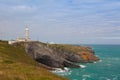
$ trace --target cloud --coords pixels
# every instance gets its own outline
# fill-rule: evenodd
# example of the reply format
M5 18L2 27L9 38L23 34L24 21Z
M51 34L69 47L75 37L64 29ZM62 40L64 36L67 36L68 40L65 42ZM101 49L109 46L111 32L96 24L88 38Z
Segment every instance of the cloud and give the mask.
M0 22L1 20L0 27L1 25L0 30L1 31L4 33L6 27L8 33L15 34L14 30L18 28L22 30L23 30L25 26L29 24L30 25L32 26L32 34L35 36L32 36L33 38L36 36L39 36L40 33L43 40L47 39L46 41L51 39L59 42L61 39L64 43L64 41L69 41L69 40L73 42L72 39L76 39L73 41L78 41L82 39L88 39L87 41L92 38L93 39L100 37L99 39L101 39L106 40L111 38L115 39L119 39L120 31L120 11L119 9L120 5L120 1L116 0L70 0L0 0ZM19 30L18 33L21 33ZM116 36L118 37L113 37Z
M13 6L12 9L16 11L30 11L34 8L33 7L24 5L16 5L18 6Z
M98 37L101 39L110 39L115 40L113 39L117 40L118 39L119 41L120 37L119 36L117 37Z

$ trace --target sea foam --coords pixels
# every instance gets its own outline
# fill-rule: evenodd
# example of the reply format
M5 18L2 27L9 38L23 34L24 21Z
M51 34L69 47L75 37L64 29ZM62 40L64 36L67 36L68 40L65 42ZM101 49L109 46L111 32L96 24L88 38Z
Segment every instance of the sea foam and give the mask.
M89 77L90 79L91 76L86 74L81 76L84 77Z
M102 60L99 60L99 62L102 62Z
M70 69L65 67L64 69L58 68L53 68L56 69L51 71L51 72L59 75L70 75L71 74L71 70Z
M93 62L96 63L98 62Z
M84 65L80 65L81 68L85 68L87 66Z

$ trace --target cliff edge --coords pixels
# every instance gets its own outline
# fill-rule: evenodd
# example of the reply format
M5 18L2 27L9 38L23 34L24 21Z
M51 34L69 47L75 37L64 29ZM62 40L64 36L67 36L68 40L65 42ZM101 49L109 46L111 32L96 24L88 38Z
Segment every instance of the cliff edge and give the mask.
M27 53L34 59L38 62L46 66L53 68L57 68L72 67L77 68L81 66L78 65L74 63L91 63L95 61L98 61L99 59L99 58L95 56L94 52L90 47L80 46L71 45L59 44L48 44L40 42L26 42L28 43L24 43L24 46Z
M61 77L54 74L53 74L47 70L48 69L43 68L43 66L39 64L29 56L26 52L24 47L20 45L17 46L9 45L7 41L1 41L0 39L0 80L68 80L65 78Z

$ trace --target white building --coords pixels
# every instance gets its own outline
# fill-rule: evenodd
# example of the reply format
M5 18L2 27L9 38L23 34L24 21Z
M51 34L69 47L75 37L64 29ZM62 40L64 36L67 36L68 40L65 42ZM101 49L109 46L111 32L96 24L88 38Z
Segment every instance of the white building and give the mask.
M15 40L11 40L7 42L9 43L7 44L12 44L17 42Z
M16 40L12 40L8 41L8 44L12 44L18 42L29 42L30 41L29 32L29 28L27 26L25 29L25 38L16 38Z
M27 26L25 29L25 41L30 41L29 32L29 28Z

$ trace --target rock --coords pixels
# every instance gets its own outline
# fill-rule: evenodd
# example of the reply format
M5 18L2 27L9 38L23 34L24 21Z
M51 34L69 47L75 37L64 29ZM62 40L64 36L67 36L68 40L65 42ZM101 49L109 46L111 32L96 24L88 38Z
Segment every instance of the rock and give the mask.
M64 67L70 67L79 68L80 66L73 63L69 61L65 60L63 63Z
M96 57L93 50L90 49L92 48L89 48L81 46L65 45L51 44L47 44L39 42L27 42L29 43L24 43L25 49L28 54L34 59L40 63L41 63L47 66L55 68L73 67L76 68L80 67L79 65L75 64L75 62L80 63L93 62L98 60L100 59Z

